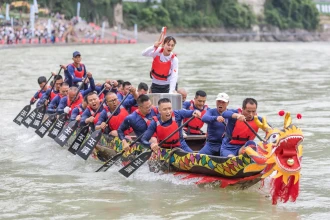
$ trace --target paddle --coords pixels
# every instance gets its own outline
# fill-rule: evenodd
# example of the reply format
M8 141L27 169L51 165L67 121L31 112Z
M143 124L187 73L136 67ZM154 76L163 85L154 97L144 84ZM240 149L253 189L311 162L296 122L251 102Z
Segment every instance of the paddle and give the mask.
M78 150L85 139L88 133L89 129L89 124L81 128L81 129L76 136L75 140L73 141L68 149L68 151L75 155L77 151ZM99 107L95 112L93 116L95 117L95 116L105 101L105 99L103 99L103 100ZM98 94L101 95L104 89Z
M53 139L57 137L62 130L67 120L67 113L62 113L58 118L53 124L55 123L55 124L50 130L48 134L49 137ZM81 89L85 83L88 77L87 76L78 88L78 91L75 96L73 100L71 102L69 106L70 107L78 95ZM73 132L70 129L71 132L70 137Z
M78 150L77 154L85 160L87 160L87 159L92 152L96 145L99 141L102 135L102 129L95 131L89 136L89 137L82 147ZM122 100L112 113L110 117L108 117L105 123L108 124L109 120L113 117L114 113L119 109L122 104L126 99L129 95L131 93L128 93Z
M103 172L105 172L114 164L119 160L125 151L123 149L123 151L114 156L105 162L102 166L98 168L95 172L98 172L102 170L103 168ZM145 132L143 133L132 142L129 146L130 147L131 147L141 139Z
M13 121L14 122L19 125L21 125L21 124L23 120L27 116L31 109L31 105L35 104L34 103L30 103L30 104L25 106L19 113L15 118ZM53 76L54 75L51 75L45 84L38 92L36 96L40 96L39 95L43 89L44 89L46 85L47 86L49 81L50 81Z
M37 134L42 138L44 137L47 132L51 127L56 120L57 119L57 115L56 113L54 114L49 115L49 116L40 126L35 132Z
M40 106L36 108L30 113L29 114L22 122L23 125L27 128L28 128L36 116L39 109L40 108L43 106Z
M34 128L35 129L39 128L41 124L43 119L46 112L46 108L48 104L49 103L48 101L47 105L44 102L42 105L38 110L36 117L33 119L30 125L30 127ZM46 98L45 101L49 99L50 99L52 90L54 89L55 83L55 79L54 82L49 93ZM57 75L56 76L60 75L62 68L61 66L60 69Z
M88 133L89 129L89 125L87 125L83 127L78 134L75 139L72 143L68 149L68 151L75 155L77 151L78 150L85 139Z
M32 121L30 125L30 127L34 128L35 129L39 128L39 126L40 126L46 112L46 106L44 103L43 105L39 107L35 117Z
M152 150L141 153L137 158L136 158L131 162L121 169L118 172L128 178L131 174L132 174L149 159L152 154ZM195 118L193 115L191 118L184 123L174 131L166 138L159 143L158 146L160 146L163 144L177 132L181 129L187 124Z
M260 141L265 142L267 142L262 138L261 138L251 126L245 121L244 120L245 125L257 136Z

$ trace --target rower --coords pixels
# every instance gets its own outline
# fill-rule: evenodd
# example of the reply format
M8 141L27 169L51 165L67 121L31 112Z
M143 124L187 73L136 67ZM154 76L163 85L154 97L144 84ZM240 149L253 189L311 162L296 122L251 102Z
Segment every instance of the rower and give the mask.
M220 155L220 149L222 142L225 130L225 125L223 122L226 120L222 117L222 113L226 111L229 104L229 96L225 93L219 93L216 98L216 108L208 109L202 118L202 121L207 124L207 137L206 142L204 146L199 152L201 154L213 155L218 156ZM232 110L230 111L237 112L237 110L236 110Z
M54 81L52 83L56 82L55 83L53 90L51 88L47 89L47 90L41 97L37 103L37 107L41 106L43 104L47 105L48 103L48 99L47 99L50 92L49 102L50 101L52 101L55 97L58 93L59 95L60 88L63 83L63 79L61 75L57 75L54 77Z
M114 136L118 136L117 130L122 122L123 120L124 122L125 117L129 115L126 109L124 108L128 107L124 105L125 101L116 111L116 109L119 103L118 98L116 94L112 92L110 92L105 96L106 101L106 105L107 105L101 113L97 123L96 126L96 130L101 129L105 129L107 126L110 130L110 135ZM112 115L113 115L106 125L105 121ZM130 89L131 91L135 91L135 87L131 87ZM125 134L131 133L131 129L130 131L125 132Z
M69 87L70 86L66 83L62 83L59 90L60 92L53 98L48 106L47 111L48 114L52 114L56 113L56 111L58 107L61 100L62 99L68 95Z
M45 76L40 76L37 81L40 87L41 91L39 89L36 93L31 99L30 102L31 105L35 103L38 99L42 97L42 95L46 92L49 87L47 86L45 86L47 82L47 80Z
M181 94L182 98L182 103L184 103L185 102L187 97L187 93L185 89L183 88L179 88L177 91L177 93Z
M82 60L80 52L76 51L73 54L73 59L72 57L73 63L66 65L68 66L62 65L61 66L65 71L64 70L65 76L65 80L70 86L78 86L79 81L80 82L83 82L83 78L87 77L86 76L86 69L85 65L81 63L81 59Z
M128 144L125 138L125 131L126 131L130 128L132 128L136 136L137 137L138 137L144 133L147 129L151 121L153 116L157 116L158 112L157 108L153 106L152 105L150 99L147 95L143 94L142 94L138 97L137 101L138 107L134 112L127 116L121 124L117 131L119 137L121 141L122 139L122 145L124 150L127 151L130 149Z
M86 96L87 98L87 102L88 106L87 107L81 116L80 125L80 127L82 127L90 123L96 124L101 113L103 109L103 106L100 107L100 100L96 92L91 92ZM99 110L96 112L94 111Z
M146 83L142 82L138 84L137 95L131 94L129 96L125 101L125 106L127 106L127 109L129 113L133 113L134 111L138 109L137 99L140 95L144 95L148 93L148 85Z
M254 116L257 115L257 101L253 98L247 98L243 100L242 109L242 113L236 113L232 111L227 111L222 114L223 118L228 119L226 130L226 135L221 146L220 155L226 157L232 157L236 156L240 154L244 151L244 147L252 145L252 146L256 146L256 143L253 141L256 136L255 133L257 133L259 128L254 120ZM246 121L255 132L251 131L245 123ZM261 127L266 133L270 126L268 127ZM262 122L262 117L258 116L259 121Z
M119 101L121 101L128 93L130 89L130 87L133 85L128 81L124 81L122 87L123 87L121 91L119 90L118 89L117 96Z
M167 98L161 98L158 102L158 108L159 114L153 117L154 120L151 122L147 130L143 136L141 140L143 145L150 147L153 151L157 152L159 149L158 143L166 138L181 125L183 119L192 117L190 116L200 117L201 113L197 110L178 110L172 111L172 105L171 101ZM168 148L172 148L179 147L187 152L192 152L192 151L183 138L182 132L181 130L176 133L164 143L161 147ZM155 132L157 136L157 141L152 143L149 142L149 141Z
M183 109L192 110L198 110L201 112L201 116L202 118L208 109L209 109L207 105L205 105L207 95L204 91L200 90L198 90L195 95L195 97L193 100L184 102L183 105ZM186 133L188 135L202 135L204 134L202 130L200 129L203 127L204 123L200 118L195 118L187 124L183 129ZM189 119L184 119L183 123L184 122L188 120Z
M96 89L95 88L94 80L91 73L89 72L88 71L87 76L90 82L90 86L88 89L84 90L80 90L79 93L76 98L75 97L76 95L78 91L78 88L73 86L74 87L70 87L68 94L68 96L62 98L58 106L57 111L60 114L64 113L63 112L67 113L70 118L71 112L71 110L76 106L77 106L82 103L83 97L92 92ZM76 99L73 102L72 101L74 98ZM72 102L72 105L70 106L69 106L71 102Z
M124 81L120 79L118 80L117 81L118 85L117 86L117 92L116 93L119 98L123 97L123 85ZM122 97L119 97L120 96Z
M87 107L88 103L87 105L87 97L86 95L83 99L82 103L77 106L74 107L71 113L70 120L71 121L75 121L73 120L79 121L81 120L81 116L83 112L84 112Z

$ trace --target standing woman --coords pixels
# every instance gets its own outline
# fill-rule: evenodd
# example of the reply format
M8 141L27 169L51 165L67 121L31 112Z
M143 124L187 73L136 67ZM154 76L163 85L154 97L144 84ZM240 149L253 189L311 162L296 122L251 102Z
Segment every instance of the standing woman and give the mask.
M168 35L163 41L156 41L154 45L146 49L142 54L144 56L153 57L153 61L151 70L150 75L152 79L151 92L154 93L172 93L176 91L176 85L178 78L178 59L174 53L172 52L176 44L176 39ZM162 32L160 39L161 39L165 32ZM161 45L162 43L162 47L158 47Z

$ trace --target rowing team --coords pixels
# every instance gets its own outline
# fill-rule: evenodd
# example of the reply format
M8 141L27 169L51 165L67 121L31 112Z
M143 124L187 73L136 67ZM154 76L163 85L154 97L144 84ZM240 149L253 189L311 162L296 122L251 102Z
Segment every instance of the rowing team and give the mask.
M80 90L74 85L70 85L63 81L62 75L56 75L54 79L53 89L46 87L46 78L42 76L38 78L38 83L43 90L39 92L31 100L31 105L39 98L37 106L47 103L47 96L50 101L47 108L47 113L52 114L56 113L60 114L64 112L68 114L70 121L80 121L80 128L88 124L95 125L96 130L101 129L113 136L118 136L122 141L124 150L129 150L129 145L124 137L134 131L136 136L141 136L141 143L155 151L159 149L158 143L166 138L184 122L193 116L195 117L182 129L188 135L204 135L201 129L206 122L207 126L207 137L205 146L198 152L204 154L231 157L243 152L246 145L256 145L253 141L258 130L258 126L254 120L257 108L257 101L252 98L246 98L243 102L242 109L228 109L229 97L226 93L219 93L216 99L216 108L211 109L205 104L207 96L205 92L201 90L197 91L193 100L183 102L183 110L173 110L171 102L168 98L163 98L158 101L158 107L152 106L150 99L146 94L148 93L148 84L141 82L138 86L137 90L128 82L122 82L122 80L107 80L102 84L95 84L94 80L91 73L87 73L87 78L82 80L85 86L79 86ZM183 133L180 129L180 131L167 140L161 147L166 148L170 148L179 147L188 152L193 152L183 138ZM178 90L185 99L187 95L184 90ZM263 119L258 116L260 123ZM111 115L111 119L107 120Z

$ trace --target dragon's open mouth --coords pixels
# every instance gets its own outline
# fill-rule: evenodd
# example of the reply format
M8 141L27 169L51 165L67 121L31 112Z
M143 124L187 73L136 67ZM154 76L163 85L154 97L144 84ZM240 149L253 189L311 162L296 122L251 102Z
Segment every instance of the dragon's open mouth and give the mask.
M303 140L304 139L302 135L298 134L294 134L287 136L279 140L276 151L275 150L276 158L277 162L281 169L285 170L285 171L290 173L299 171L301 168L300 161L298 157L298 147Z

